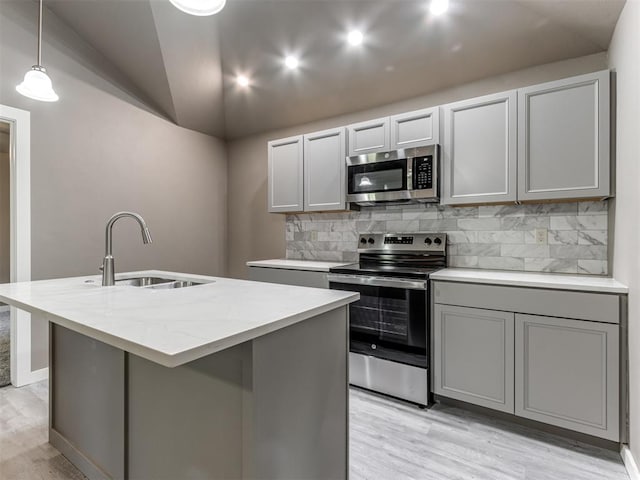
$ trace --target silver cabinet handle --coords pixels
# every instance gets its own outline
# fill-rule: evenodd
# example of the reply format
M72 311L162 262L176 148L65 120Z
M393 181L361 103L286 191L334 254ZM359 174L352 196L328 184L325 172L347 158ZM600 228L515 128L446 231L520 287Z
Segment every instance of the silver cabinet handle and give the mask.
M376 277L341 274L328 274L327 278L329 282L347 284L351 284L369 286L374 286L396 288L418 290L427 290L427 281L391 278L387 277Z

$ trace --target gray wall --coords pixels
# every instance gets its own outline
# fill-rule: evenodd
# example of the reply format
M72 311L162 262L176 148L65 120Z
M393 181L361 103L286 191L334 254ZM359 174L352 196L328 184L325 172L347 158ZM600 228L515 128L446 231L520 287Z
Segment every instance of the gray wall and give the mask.
M143 246L138 229L133 222L124 220L115 228L114 243L117 271L153 268L217 275L225 275L227 174L225 144L218 139L179 127L157 116L138 98L134 88L111 67L100 55L49 12L45 10L43 58L61 101L51 104L29 100L16 93L15 86L35 61L37 2L3 2L0 11L0 103L31 111L32 277L38 279L98 273L104 250L104 225L109 216L118 210L135 210L146 218L154 239L153 245ZM46 325L42 322L33 322L33 369L47 365Z
M617 72L617 113L616 117L617 131L616 137L617 151L617 193L615 201L611 202L612 214L615 220L615 237L614 241L613 276L629 286L629 367L630 389L630 446L637 464L640 465L640 253L640 223L638 213L640 202L640 135L640 64L638 54L640 50L640 3L632 1L626 3L617 25L609 51L610 65Z
M543 65L482 80L425 96L391 104L383 107L327 119L296 127L269 132L233 141L228 144L229 174L229 217L228 230L229 252L229 274L234 277L244 278L247 274L245 262L249 260L284 257L286 249L285 234L285 215L267 213L267 148L267 141L294 135L311 132L396 113L438 105L454 101L497 92L607 68L606 54L596 54L589 56Z

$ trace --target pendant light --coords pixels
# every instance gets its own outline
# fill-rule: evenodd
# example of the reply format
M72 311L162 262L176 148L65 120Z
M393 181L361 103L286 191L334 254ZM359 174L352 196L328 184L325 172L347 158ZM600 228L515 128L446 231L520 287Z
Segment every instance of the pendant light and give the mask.
M180 10L186 13L197 16L208 16L213 15L221 11L224 7L226 3L226 0L169 0L173 5Z
M38 49L37 64L31 67L31 69L25 74L23 82L16 86L16 90L22 95L39 101L50 102L58 101L59 98L53 89L51 80L47 74L45 69L42 65L42 27L43 5L43 0L39 0L39 5Z

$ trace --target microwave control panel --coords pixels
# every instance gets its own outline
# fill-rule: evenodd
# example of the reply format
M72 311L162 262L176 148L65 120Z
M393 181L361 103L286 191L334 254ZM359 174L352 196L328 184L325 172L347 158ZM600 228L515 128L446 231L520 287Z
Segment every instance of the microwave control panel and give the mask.
M433 157L429 155L430 156L417 157L413 159L413 176L414 184L413 189L418 190L433 189Z

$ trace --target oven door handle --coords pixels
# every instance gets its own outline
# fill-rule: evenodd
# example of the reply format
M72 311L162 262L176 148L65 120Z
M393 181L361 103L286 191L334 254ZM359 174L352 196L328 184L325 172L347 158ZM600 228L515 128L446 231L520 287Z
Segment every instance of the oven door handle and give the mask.
M355 275L337 274L328 274L327 278L329 282L360 285L396 288L418 290L427 290L427 281L402 279L383 277L376 277Z

